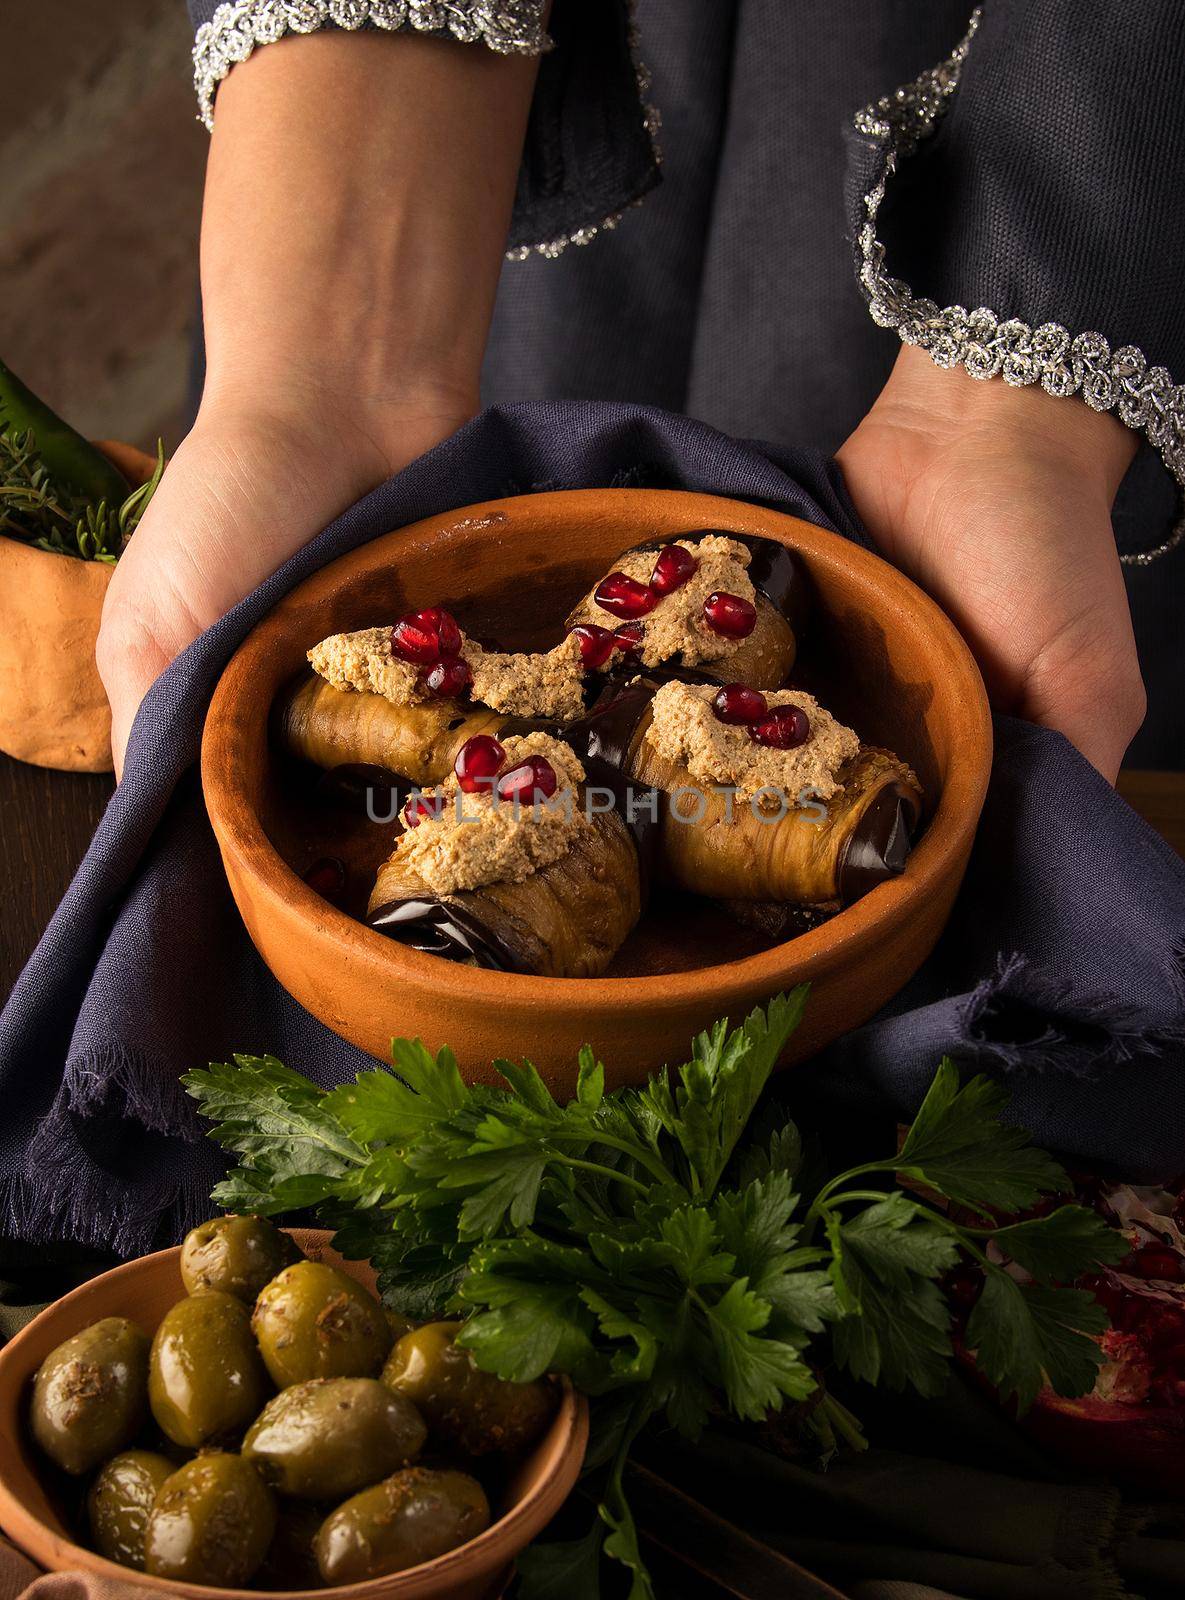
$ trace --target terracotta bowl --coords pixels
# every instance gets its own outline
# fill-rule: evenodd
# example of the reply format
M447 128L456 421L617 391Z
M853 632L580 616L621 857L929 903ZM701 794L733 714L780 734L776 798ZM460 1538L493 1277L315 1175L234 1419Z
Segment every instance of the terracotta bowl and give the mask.
M129 1262L95 1278L48 1307L0 1351L0 1528L28 1557L48 1571L83 1571L164 1594L197 1600L257 1600L260 1590L218 1588L156 1579L112 1563L76 1542L55 1483L53 1471L36 1453L28 1437L26 1414L32 1380L41 1362L60 1342L96 1320L115 1315L128 1317L153 1332L166 1311L184 1295L177 1247ZM588 1437L588 1403L566 1385L561 1404L548 1433L508 1478L499 1518L477 1539L433 1561L381 1579L299 1593L355 1600L490 1600L502 1592L512 1560L543 1529L563 1503L579 1475ZM343 1259L329 1247L327 1231L294 1229L292 1235L306 1256L331 1263L373 1291L375 1277L368 1265Z
M114 567L108 563L78 560L0 536L0 749L21 761L58 770L100 772L112 771L109 704L95 663L95 647L104 600ZM114 441L98 441L98 446L134 486L149 481L156 461L135 447Z
M608 490L547 493L477 505L383 536L330 564L295 589L249 636L225 669L209 710L201 756L205 799L236 902L255 946L284 988L328 1027L376 1057L386 1057L391 1035L420 1036L433 1048L449 1043L470 1078L483 1076L493 1056L528 1054L556 1089L573 1087L577 1050L587 1041L603 1056L611 1084L640 1081L665 1062L685 1056L692 1035L719 1016L740 1017L778 991L809 980L813 998L785 1061L799 1060L869 1017L911 977L939 937L966 866L993 754L990 720L980 674L952 623L919 589L877 557L818 527L744 503L675 491ZM698 898L657 898L604 977L584 980L543 979L465 967L401 947L356 920L394 833L321 805L268 742L269 707L312 645L330 633L391 621L407 609L438 603L448 606L472 635L511 648L545 648L559 639L566 611L628 546L702 527L773 537L799 551L810 580L812 614L795 677L870 742L889 746L912 764L927 791L926 829L902 877L879 887L831 921L788 942L771 944ZM346 859L349 872L345 909L337 909L303 883L301 874L326 854Z

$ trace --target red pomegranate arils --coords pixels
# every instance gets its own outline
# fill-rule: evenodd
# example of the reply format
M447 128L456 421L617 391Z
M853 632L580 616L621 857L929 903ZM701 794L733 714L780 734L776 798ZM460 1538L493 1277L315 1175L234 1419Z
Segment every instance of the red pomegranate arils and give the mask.
M466 793L473 793L491 788L505 761L505 750L499 741L491 735L478 734L472 737L463 744L455 760L454 772L461 790Z
M434 820L440 816L443 810L444 801L441 796L430 791L418 791L409 798L403 809L402 815L405 826L409 829L417 827L427 820Z
M625 619L634 619L645 615L654 609L660 597L654 590L619 571L614 571L602 580L594 594L595 603L602 609Z
M303 873L303 881L318 894L331 901L336 900L345 889L347 876L344 863L337 857L325 857L317 860Z
M615 634L610 630L595 624L579 624L570 629L570 635L576 638L579 646L582 665L586 670L594 670L604 665L612 654L615 646Z
M659 553L649 582L652 589L665 596L677 590L687 583L698 569L700 563L686 548L674 542L665 546Z
M503 773L496 782L495 793L498 799L504 802L522 805L549 798L556 793L558 786L557 776L550 762L543 756L531 756L521 763Z
M756 624L757 613L754 605L742 597L720 591L714 591L703 603L703 613L708 626L719 635L739 639L747 638L752 632Z
M407 661L428 665L458 654L462 645L461 630L450 612L440 607L430 607L419 611L407 613L396 622L391 631L391 646L393 653Z
M730 725L755 724L768 715L768 705L764 695L759 691L739 683L730 683L721 687L714 697L712 703L714 716L721 722Z
M439 661L429 669L424 678L425 687L435 698L456 698L465 692L473 683L473 672L464 658L457 657Z
M749 726L749 735L753 742L767 747L784 750L796 748L804 744L810 735L810 724L807 715L800 707L792 705L774 707L767 717Z
M619 625L613 632L614 647L627 657L636 656L640 650L644 639L643 628L639 622L631 622Z

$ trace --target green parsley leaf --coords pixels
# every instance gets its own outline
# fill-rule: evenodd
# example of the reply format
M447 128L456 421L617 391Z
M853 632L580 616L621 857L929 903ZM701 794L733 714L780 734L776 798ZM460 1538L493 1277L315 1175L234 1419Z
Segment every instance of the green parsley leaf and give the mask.
M598 1514L587 1535L580 1540L531 1544L515 1558L518 1577L517 1600L600 1600L601 1591L599 1575L602 1546L606 1536L606 1524Z
M932 1278L953 1265L959 1253L956 1240L936 1226L921 1206L898 1191L844 1224L832 1213L827 1224L833 1248L832 1277L841 1316L833 1331L836 1358L855 1377L898 1390L910 1385L926 1396L940 1393L945 1385L951 1351L948 1309Z
M1126 1257L1130 1248L1122 1232L1109 1226L1099 1215L1083 1206L1065 1205L1048 1214L993 1230L988 1238L1002 1253L1042 1282L1070 1283L1083 1274L1097 1270L1101 1264L1116 1265Z
M630 1585L624 1600L656 1600L650 1577L640 1552L636 1526L620 1481L620 1470L611 1476L604 1500L598 1508L600 1516L610 1531L604 1541L603 1549L606 1554L626 1567L630 1576Z
M1026 1132L998 1121L1008 1102L1007 1091L981 1074L960 1088L957 1068L949 1058L944 1058L898 1156L897 1169L906 1176L939 1192L954 1203L982 1213L992 1209L1007 1212L1023 1211L1045 1194L1064 1191L1069 1184L1065 1172L1050 1156L1030 1145Z
M1028 1409L1046 1380L1061 1395L1074 1397L1090 1393L1103 1358L1100 1348L1088 1335L1102 1333L1108 1325L1106 1314L1093 1296L1083 1290L1018 1284L1005 1270L990 1266L983 1289L968 1319L966 1341L982 1371L1005 1399L1015 1394L1020 1412Z
M269 1212L308 1201L270 1198L277 1185L286 1180L310 1177L339 1178L366 1160L366 1150L353 1140L324 1104L325 1094L308 1080L273 1058L236 1055L233 1063L217 1063L184 1075L182 1081L214 1124L209 1136L245 1159L244 1165L254 1170L254 1208Z
M576 1099L582 1108L591 1113L595 1113L601 1105L604 1097L605 1071L603 1064L599 1062L590 1047L586 1045L579 1051Z
M814 1375L792 1346L759 1336L769 1320L770 1304L750 1291L742 1279L732 1283L723 1297L707 1309L709 1332L718 1360L722 1386L732 1411L744 1420L758 1421L790 1399L802 1400L816 1388Z

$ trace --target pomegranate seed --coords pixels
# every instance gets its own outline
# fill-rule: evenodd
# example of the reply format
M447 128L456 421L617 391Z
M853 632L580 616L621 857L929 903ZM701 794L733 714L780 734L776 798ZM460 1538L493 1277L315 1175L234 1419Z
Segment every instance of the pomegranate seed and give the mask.
M391 649L404 660L430 665L444 657L456 656L460 650L462 642L461 630L449 612L438 606L406 614L397 621L391 631Z
M434 820L441 815L444 802L441 796L432 792L419 791L412 795L404 806L402 815L405 826L409 829L417 827L426 820Z
M699 562L686 548L678 544L669 544L659 553L649 582L652 589L665 596L682 587L698 570Z
M624 623L614 630L613 637L614 646L628 658L637 655L641 648L644 636L640 622Z
M766 717L768 710L766 699L761 692L739 683L723 685L712 701L715 718L723 723L732 725L753 724Z
M480 734L470 738L461 747L454 763L454 772L461 790L467 794L490 788L505 760L505 750L497 739L489 735Z
M775 707L765 719L750 726L749 731L750 738L756 743L776 749L788 750L802 745L810 737L810 724L807 715L800 707L793 705Z
M469 665L461 657L441 660L431 667L424 679L425 686L432 695L439 698L453 698L459 696L472 685L473 675Z
M612 653L615 641L613 632L596 624L579 624L570 630L572 636L577 637L583 668L594 670L604 665Z
M318 894L331 901L336 900L344 890L346 883L346 871L344 863L338 858L327 857L319 859L311 865L303 875L303 881Z
M596 603L600 608L620 617L631 619L644 616L654 609L659 597L654 590L621 572L615 571L607 576L597 587L594 597Z
M440 654L445 657L459 655L463 642L461 630L456 620L450 612L440 607L430 607L418 613L419 618L434 631L439 642Z
M727 637L740 639L748 637L755 627L757 614L755 606L744 598L725 592L715 591L704 601L703 613L708 626L716 633Z
M1180 1281L1185 1274L1183 1270L1185 1263L1176 1251L1167 1246L1149 1243L1134 1250L1124 1264L1124 1270L1134 1276L1145 1278L1172 1281Z
M527 760L503 773L496 783L495 792L500 801L524 804L551 797L557 791L558 781L554 768L546 758L539 756L531 756Z

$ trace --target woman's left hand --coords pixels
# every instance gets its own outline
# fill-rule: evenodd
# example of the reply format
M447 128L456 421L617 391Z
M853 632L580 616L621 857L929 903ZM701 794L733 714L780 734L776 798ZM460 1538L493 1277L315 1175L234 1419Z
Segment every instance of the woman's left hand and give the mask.
M1037 387L1018 388L936 368L923 351L904 346L884 391L837 455L857 511L882 553L928 591L955 620L980 664L993 705L1064 733L1112 783L1145 713L1145 696L1110 516L1113 497L1135 450L1135 436L1111 416L1093 412L1078 398L1053 398Z

